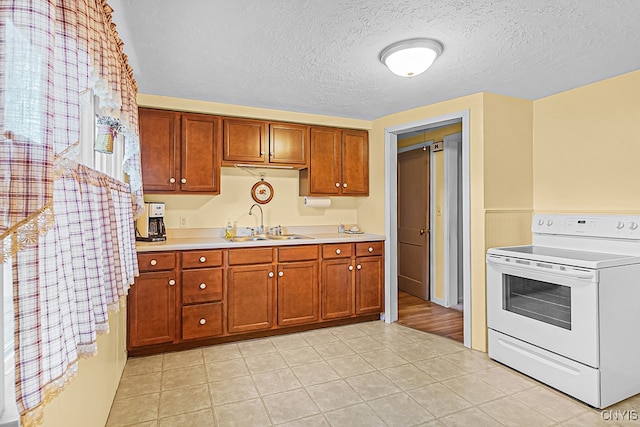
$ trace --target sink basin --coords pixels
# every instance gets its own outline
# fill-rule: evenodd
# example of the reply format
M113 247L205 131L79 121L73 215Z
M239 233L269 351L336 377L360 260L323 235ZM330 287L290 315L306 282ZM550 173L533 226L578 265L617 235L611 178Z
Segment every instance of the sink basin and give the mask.
M303 239L310 239L312 238L306 236L294 234L285 234L283 235L269 235L265 236L269 239L274 240L284 240Z
M265 237L259 236L237 236L230 239L229 240L229 241L234 242L243 242L260 241L269 240Z

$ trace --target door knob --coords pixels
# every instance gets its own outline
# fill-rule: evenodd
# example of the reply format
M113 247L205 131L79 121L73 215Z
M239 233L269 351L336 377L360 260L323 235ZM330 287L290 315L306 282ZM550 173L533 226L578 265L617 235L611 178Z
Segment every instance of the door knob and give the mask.
M420 229L420 235L424 235L425 233L425 229Z

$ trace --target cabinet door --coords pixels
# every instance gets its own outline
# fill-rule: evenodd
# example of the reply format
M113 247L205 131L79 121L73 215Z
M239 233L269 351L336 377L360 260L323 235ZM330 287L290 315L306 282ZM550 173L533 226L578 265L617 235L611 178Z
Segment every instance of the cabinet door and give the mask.
M309 127L304 125L280 123L272 123L269 125L270 131L270 137L269 144L270 148L269 159L269 163L276 164L298 165L302 167L307 164L308 150Z
M318 263L314 261L310 262L297 262L278 265L277 298L278 326L287 326L315 322L319 320L318 303Z
M322 262L322 305L322 319L325 320L351 316L354 312L354 297L353 274L354 267L350 258L340 259L327 260Z
M341 190L343 195L358 195L360 196L369 194L369 174L368 135L368 131L350 130L343 130L341 139L342 151L342 188Z
M174 112L139 108L139 132L141 156L141 163L144 169L143 174L143 191L148 192L173 192L178 188L179 146L179 114Z
M264 163L267 158L266 154L268 147L268 142L267 123L262 121L254 120L230 119L223 119L223 161L228 162L253 163Z
M381 256L369 256L371 257L357 258L356 261L355 289L356 290L355 303L355 310L356 314L378 313L384 311L384 302L383 259Z
M176 303L176 275L174 271L141 273L129 291L128 302L128 349L149 345L174 342L176 334L176 317L175 313Z
M341 166L340 137L340 130L331 128L316 128L312 127L310 131L310 146L309 181L309 194L319 194L336 195L340 193L341 183L341 177L340 170Z
M228 267L228 296L227 300L228 308L228 333L235 333L269 329L275 327L275 297L274 286L275 274L271 265L249 265L249 266Z
M220 162L218 158L220 134L220 118L213 116L194 114L182 114L181 133L182 138L181 149L181 161L180 192L195 192L213 194L220 194Z

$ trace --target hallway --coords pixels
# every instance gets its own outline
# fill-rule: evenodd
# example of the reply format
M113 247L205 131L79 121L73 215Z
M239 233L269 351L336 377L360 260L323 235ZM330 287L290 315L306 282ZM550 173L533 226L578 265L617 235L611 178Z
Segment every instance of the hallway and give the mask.
M430 301L425 301L421 299L402 291L398 291L398 323L418 330L450 338L459 342L463 342L463 312L450 308L443 307Z

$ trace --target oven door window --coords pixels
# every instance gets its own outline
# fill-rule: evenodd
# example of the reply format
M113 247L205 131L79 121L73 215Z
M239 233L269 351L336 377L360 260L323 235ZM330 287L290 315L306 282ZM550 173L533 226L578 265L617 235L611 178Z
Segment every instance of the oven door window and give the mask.
M571 287L511 275L503 274L503 309L517 314L562 328L571 330Z

